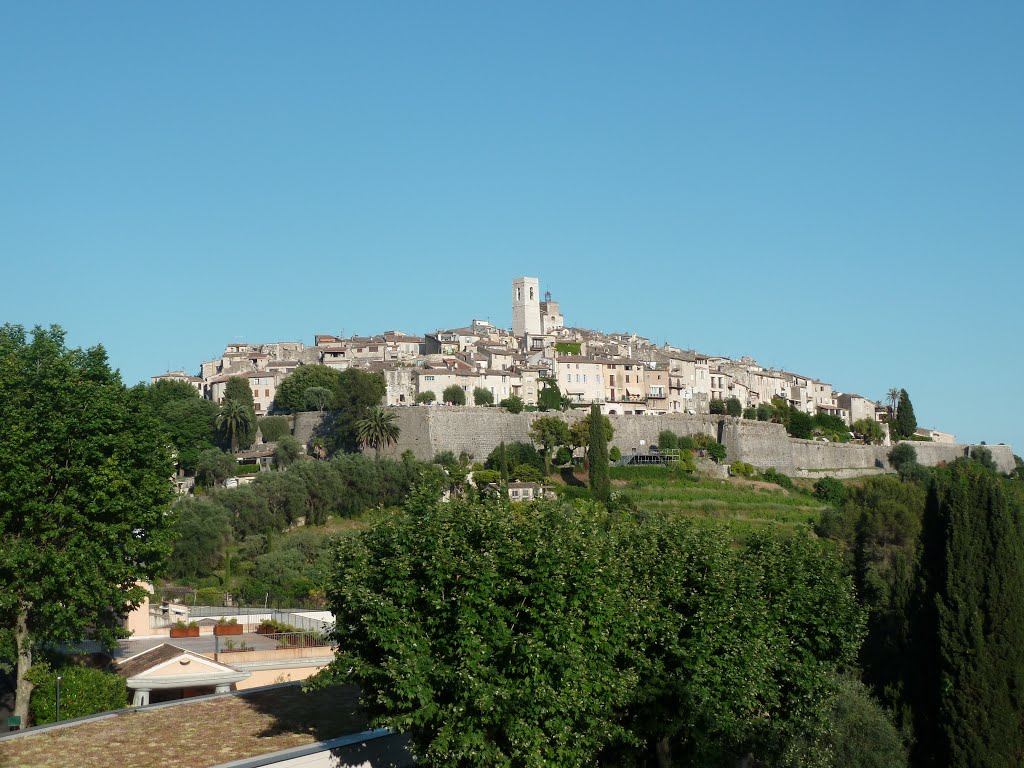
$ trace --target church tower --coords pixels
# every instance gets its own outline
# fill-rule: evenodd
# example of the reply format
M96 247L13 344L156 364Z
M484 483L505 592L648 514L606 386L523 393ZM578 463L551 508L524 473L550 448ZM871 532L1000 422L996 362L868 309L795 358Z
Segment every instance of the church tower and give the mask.
M514 336L521 338L528 334L541 334L542 330L540 304L539 279L530 277L520 277L513 280L512 286L513 290L512 312L513 324L512 328Z

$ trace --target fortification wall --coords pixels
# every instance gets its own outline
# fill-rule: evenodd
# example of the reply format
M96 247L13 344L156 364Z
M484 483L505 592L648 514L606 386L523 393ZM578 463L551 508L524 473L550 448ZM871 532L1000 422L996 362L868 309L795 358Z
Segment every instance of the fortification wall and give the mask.
M608 416L615 430L612 445L627 453L657 443L660 431L668 430L681 435L706 434L719 440L727 448L727 462L742 461L760 469L771 467L793 476L852 476L892 471L887 459L889 447L817 442L790 438L780 424L720 416L671 414L658 416ZM530 442L530 427L537 418L556 415L571 423L586 416L588 411L582 409L558 414L536 412L513 414L499 408L417 406L395 409L400 435L398 443L382 451L382 455L396 457L408 449L420 460L429 460L442 450L468 454L476 461L482 461L501 442ZM921 464L929 466L950 462L967 454L972 445L912 442ZM325 414L311 412L294 414L294 435L302 444L308 444L323 422ZM987 446L1000 472L1010 472L1015 468L1011 446Z
M781 424L726 417L722 421L720 442L727 448L727 461L742 461L760 469L772 467L783 473L792 473L795 468L790 446L791 440Z
M949 463L957 459L968 455L970 450L974 448L984 448L990 451L997 468L1001 473L1011 473L1015 467L1012 447L1005 445L990 445L958 444L912 441L905 441L917 451L918 463L927 466L933 466L943 463Z
M789 438L790 466L796 470L813 470L819 473L824 470L869 469L888 468L885 457L889 449L881 446L853 444L829 443Z

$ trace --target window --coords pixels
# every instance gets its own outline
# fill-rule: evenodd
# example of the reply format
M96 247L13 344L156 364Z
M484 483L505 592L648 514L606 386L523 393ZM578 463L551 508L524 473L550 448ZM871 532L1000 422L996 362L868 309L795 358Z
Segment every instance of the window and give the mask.
M427 375L423 377L425 381L434 381L435 376L429 375Z
M268 398L270 397L270 394L269 389L265 389L264 392L265 393L264 396Z

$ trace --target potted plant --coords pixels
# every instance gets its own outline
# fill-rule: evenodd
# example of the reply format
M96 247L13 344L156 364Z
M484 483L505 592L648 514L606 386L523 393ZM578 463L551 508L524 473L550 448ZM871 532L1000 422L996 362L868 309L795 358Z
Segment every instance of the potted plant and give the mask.
M182 620L178 620L172 626L170 630L170 638L177 638L199 637L199 625L195 620L187 623Z
M219 619L214 627L214 634L218 636L229 635L238 635L242 634L243 626L239 624L236 618L227 619L223 617Z

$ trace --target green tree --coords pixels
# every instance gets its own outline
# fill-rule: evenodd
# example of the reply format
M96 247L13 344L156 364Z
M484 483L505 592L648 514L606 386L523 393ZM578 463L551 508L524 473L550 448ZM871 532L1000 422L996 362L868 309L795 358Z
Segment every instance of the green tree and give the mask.
M193 387L183 382L162 381L142 389L145 400L168 436L176 454L176 463L187 474L194 475L199 455L203 450L215 447L217 407L213 402L201 399Z
M906 472L911 470L913 466L917 465L917 451L912 445L906 444L895 445L889 452L888 457L889 463L896 471L902 475Z
M243 441L253 427L255 422L254 412L250 409L240 400L226 398L217 417L217 427L229 440L231 452L234 454L238 453L240 443Z
M772 421L775 416L775 409L771 404L765 403L759 403L756 409L756 417L758 421Z
M677 435L673 432L669 430L663 430L659 432L657 446L662 450L668 450L677 449L679 446L679 440Z
M211 488L222 483L228 478L233 476L237 469L237 462L234 456L216 448L206 450L201 453L197 462L196 473L196 481L204 487Z
M353 682L369 693L362 704L376 723L409 735L420 766L593 766L602 747L623 735L615 711L631 697L637 678L629 667L629 633L639 609L620 588L628 576L606 528L606 514L542 501L523 516L506 503L437 502L419 495L399 514L387 518L361 536L340 539L328 596L336 621L337 656L319 682Z
M375 456L379 461L381 448L396 443L400 433L400 429L397 424L397 415L395 411L378 406L369 411L366 417L356 423L356 431L360 444L364 447L372 447L375 452Z
M541 379L542 386L538 398L538 407L539 411L559 410L563 409L564 402L562 394L555 379Z
M606 505L611 501L611 485L609 471L609 458L607 442L607 434L600 409L597 404L592 404L589 416L590 420L590 430L588 455L589 461L589 481L592 498Z
M447 387L443 390L442 396L443 402L458 406L464 406L466 403L466 394L464 388L454 384Z
M733 417L740 417L743 413L743 407L741 401L737 398L733 396L728 398L725 402L726 414Z
M724 445L716 442L713 442L708 445L706 449L709 457L717 463L720 463L726 459L727 451Z
M220 413L224 414L224 406L231 402L240 403L248 413L248 417L244 431L239 432L237 436L238 447L244 449L250 448L255 439L256 425L257 424L252 390L248 379L238 376L232 376L227 382L225 386L224 398ZM224 436L230 439L233 435L228 431L223 431ZM218 422L218 428L224 429L222 425ZM237 448L231 450L237 453Z
M570 434L568 426L560 417L539 417L532 423L530 435L535 445L539 446L543 454L545 475L551 475L551 460L553 453L558 446L568 445L570 441Z
M896 417L898 405L901 390L898 388L890 388L887 393L887 400L889 404L889 420L890 422Z
M592 413L588 412L586 416L574 422L570 428L570 447L583 449L585 462L589 455L590 436L592 421ZM614 428L608 416L602 415L600 419L605 431L605 442L610 443L614 435Z
M275 411L292 412L304 411L307 407L306 393L309 388L325 388L333 394L332 400L327 406L327 410L334 410L338 407L336 396L341 387L341 372L324 365L300 365L277 388L273 407Z
M519 442L503 443L494 449L485 460L485 468L494 470L501 471L503 463L508 467L520 464L526 464L541 470L545 468L544 460L536 448L531 444Z
M827 476L815 482L813 488L815 496L830 505L837 508L842 506L846 498L846 488L842 481L830 476Z
M475 387L473 391L473 397L474 405L479 406L489 406L494 404L494 396L491 391L482 387Z
M434 392L430 390L426 390L418 394L416 398L416 402L420 404L427 404L435 402L437 398Z
M814 424L812 416L796 408L790 407L788 415L784 423L790 436L801 439L811 439L813 435Z
M210 499L186 497L179 500L172 506L168 516L173 534L173 550L168 561L168 571L172 577L193 579L211 575L221 564L232 540L232 523L228 511L218 503Z
M869 443L878 444L882 442L885 434L884 429L881 424L873 419L866 418L855 421L852 425L851 431Z
M898 408L894 419L890 426L894 439L906 439L914 435L917 429L917 421L914 413L913 406L905 389L901 389L900 392Z
M720 415L726 415L726 405L724 401L720 399L712 399L709 404L709 410L711 414Z
M283 435L277 440L274 452L274 461L277 466L281 468L286 468L292 464L301 457L304 453L302 445L294 438L289 435Z
M138 390L127 390L109 365L103 348L69 349L61 328L34 329L29 339L21 326L5 325L0 331L0 501L0 623L13 634L17 657L15 714L27 722L32 683L26 678L37 644L76 643L89 638L108 645L123 632L120 618L145 595L136 580L153 580L170 545L165 514L173 494L168 480L173 470L165 435Z
M386 385L383 374L364 371L350 367L339 374L340 380L337 392L336 412L333 424L333 449L354 453L360 445L359 439L356 429L356 423L367 418L372 409L381 406L386 394Z
M525 406L524 400L517 395L513 394L503 400L499 404L500 407L504 408L511 413L516 414L521 413Z
M257 419L257 426L265 442L276 442L284 436L291 436L291 428L289 418L284 416L268 416Z
M753 406L749 406L743 410L743 418L749 420L757 420L757 408Z
M1019 764L1024 748L1024 702L1020 696L1024 686L1024 558L1019 501L1014 509L999 479L974 462L958 461L933 482L926 506L920 558L921 612L915 628L916 667L923 672L916 685L916 755L918 764L959 767Z
M313 386L306 389L304 395L304 403L307 409L322 412L328 408L335 399L335 393L331 390L325 387L319 386Z

